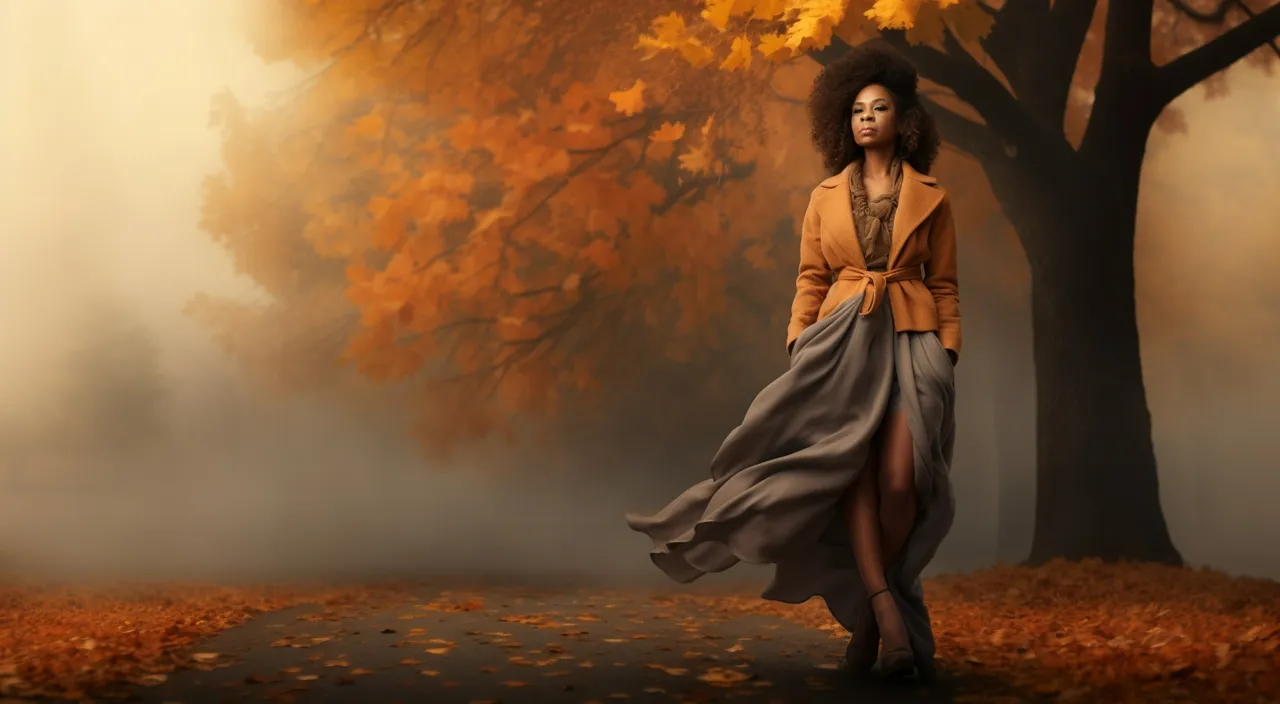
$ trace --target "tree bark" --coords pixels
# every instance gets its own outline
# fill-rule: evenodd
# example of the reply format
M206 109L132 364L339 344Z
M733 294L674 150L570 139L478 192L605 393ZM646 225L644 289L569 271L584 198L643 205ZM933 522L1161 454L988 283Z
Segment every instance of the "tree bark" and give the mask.
M1033 352L1036 374L1036 513L1030 563L1040 563L1053 557L1128 559L1181 565L1181 556L1172 543L1160 503L1156 461L1142 369L1135 302L1134 245L1137 200L1143 149L1133 147L1104 165L1105 177L1086 165L1076 153L1054 160L1016 159L995 167L992 180L997 196L1023 240L1030 261ZM1047 155L1057 151L1048 146L1031 152Z
M992 395L997 429L999 495L996 555L1000 562L1015 563L1022 561L1029 555L1035 526L1036 446L1035 394L1027 391L1035 387L1036 373L1032 355L1028 353L1033 347L1030 302L1026 297L1011 301L1007 296L993 304L993 308L985 317L997 316L1003 323L994 339L984 346L993 354L991 380L983 392Z
M951 113L939 112L943 134L981 162L998 201L1022 241L1031 271L1032 345L1036 384L1036 470L1035 527L1029 561L1037 564L1053 557L1123 559L1181 564L1181 557L1172 543L1160 503L1155 455L1141 364L1134 284L1134 243L1139 182L1146 141L1154 115L1137 109L1093 129L1094 143L1109 146L1088 156L1070 148L1060 135L1044 130L1024 129L1002 140L997 131L976 142L970 124Z

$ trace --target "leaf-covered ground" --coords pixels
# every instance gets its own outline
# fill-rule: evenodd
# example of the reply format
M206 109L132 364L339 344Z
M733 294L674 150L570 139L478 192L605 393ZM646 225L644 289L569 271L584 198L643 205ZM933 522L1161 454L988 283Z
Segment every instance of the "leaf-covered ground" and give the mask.
M81 698L112 692L127 684L149 685L162 682L176 669L202 666L201 659L183 652L206 637L241 624L256 615L310 602L330 608L346 606L363 608L401 596L403 589L395 587L336 589L332 588L222 587L195 584L113 585L106 587L80 587L25 584L0 586L0 696Z
M308 687L354 685L391 672L397 686L454 687L488 677L492 698L514 701L554 684L569 702L644 697L652 701L710 701L720 695L786 701L788 675L817 695L837 672L838 655L847 636L816 600L796 608L762 601L751 594L714 593L704 589L528 597L497 589L478 589L425 598L423 585L334 588L224 587L173 584L100 588L10 586L0 589L0 696L80 699L138 689L181 701L183 670L234 677L222 686L253 687L274 698L305 702ZM938 638L940 663L962 702L1074 701L1143 702L1280 702L1280 584L1205 571L1086 562L1056 563L1037 568L1005 567L929 580L925 588ZM308 603L315 608L291 618L216 635L258 615ZM779 631L757 619L774 617L796 624L794 633ZM597 697L601 672L613 677ZM297 663L279 659L296 652Z
M1230 576L1211 570L1179 569L1154 565L1055 562L1036 568L1003 566L971 574L943 576L926 581L926 597L937 637L940 667L986 690L994 681L1010 686L1007 693L982 692L960 700L979 702L1020 701L1033 692L1061 701L1154 702L1174 701L1280 703L1280 582ZM752 613L773 613L848 637L818 602L791 608L748 598L720 599L722 607Z

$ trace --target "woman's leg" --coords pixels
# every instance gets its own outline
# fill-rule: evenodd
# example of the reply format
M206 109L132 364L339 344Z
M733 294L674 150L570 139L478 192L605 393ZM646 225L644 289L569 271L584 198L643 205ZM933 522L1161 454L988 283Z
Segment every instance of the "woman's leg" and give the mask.
M881 441L878 462L879 470L879 516L883 559L886 564L892 564L903 549L914 526L917 512L914 470L914 452L910 431L905 414L900 411L894 411L889 414L881 428Z
M881 538L878 553L885 560L880 565L879 589L885 584L884 564L893 562L902 550L914 524L916 509L914 474L914 453L905 414L898 409L889 412L878 433L877 482L878 509L876 518ZM885 651L898 651L898 656L910 652L909 636L895 601L890 594L886 593L874 599L872 603ZM900 666L906 662L905 656L898 658Z
M876 453L872 452L858 478L845 494L843 505L848 532L860 574L869 595L876 589L885 588L884 572L880 554L880 529L876 494L879 481L876 469ZM869 671L875 663L880 643L880 636L877 620L869 601L864 601L846 651L846 661L854 672Z
M885 564L894 561L904 546L914 524L917 506L914 479L914 453L905 414L900 411L891 411L877 433L873 452L864 470L845 496L845 511L851 541L861 577L869 594L886 588Z
M882 465L884 458L896 459L899 454L887 447L905 427L904 415L894 411L882 424L872 445L873 450L865 468L851 489L846 505L850 536L860 575L868 595L877 595L869 600L868 606L876 626L874 631L888 657L881 662L887 673L894 675L906 674L913 667L908 634L893 597L887 589L884 546L886 542L882 530L882 490L894 491L897 487L893 481L886 481L886 470ZM865 652L865 648L874 646L867 633L855 633L849 646Z
M886 588L886 582L882 552L881 524L878 495L879 480L876 453L872 453L859 477L846 495L846 515L852 548L857 561L859 572L868 594Z

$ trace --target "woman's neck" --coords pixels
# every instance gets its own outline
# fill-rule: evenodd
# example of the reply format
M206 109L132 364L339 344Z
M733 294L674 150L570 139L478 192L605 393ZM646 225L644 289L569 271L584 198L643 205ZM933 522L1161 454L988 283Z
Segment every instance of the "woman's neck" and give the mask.
M886 148L864 149L863 177L872 179L889 178L891 174L894 154L891 146Z

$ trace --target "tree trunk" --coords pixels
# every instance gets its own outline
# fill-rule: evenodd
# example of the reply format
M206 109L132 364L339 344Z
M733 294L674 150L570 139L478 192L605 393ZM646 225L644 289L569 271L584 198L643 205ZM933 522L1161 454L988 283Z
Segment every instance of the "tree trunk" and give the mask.
M1027 352L1033 348L1030 303L1026 298L1013 301L1003 300L996 304L993 312L1004 322L997 339L985 347L992 350L996 381L984 392L992 395L999 429L997 466L999 499L997 537L997 560L1007 563L1018 563L1029 555L1035 523L1036 448L1035 395L1027 392L1035 386L1035 364Z
M1072 156L1073 163L1056 166L1035 159L1023 164L1017 179L994 179L1006 187L997 190L1025 244L1031 265L1033 350L1036 380L1037 479L1035 529L1029 562L1037 564L1054 557L1124 559L1181 564L1181 557L1171 541L1161 507L1151 426L1142 371L1136 315L1134 275L1134 237L1141 153L1109 166L1103 179Z

